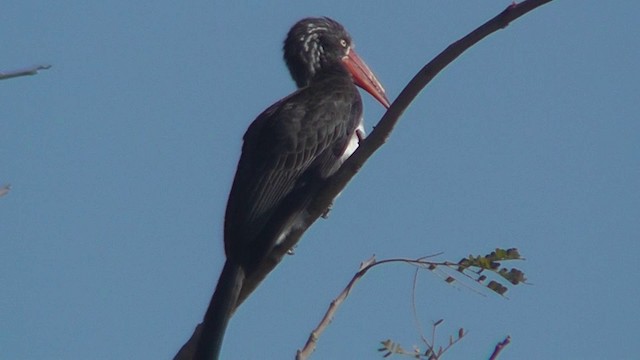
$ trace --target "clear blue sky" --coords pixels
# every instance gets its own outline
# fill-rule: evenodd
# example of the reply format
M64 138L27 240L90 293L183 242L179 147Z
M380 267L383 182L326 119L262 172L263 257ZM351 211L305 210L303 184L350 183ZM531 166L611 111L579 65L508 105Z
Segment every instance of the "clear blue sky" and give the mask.
M302 16L328 15L343 23L351 31L359 53L376 73L393 99L419 68L450 43L501 11L510 1L316 2L228 2L112 1L108 2L8 0L0 12L0 71L46 62L54 67L35 76L0 81L0 184L12 183L12 191L0 200L0 359L171 359L200 321L223 263L222 215L246 127L264 108L295 89L282 62L281 43L289 27ZM224 359L290 359L361 262L370 257L416 257L443 251L448 260L501 247L518 247L528 260L519 264L533 285L511 288L508 299L447 284L427 271L419 277L417 300L421 323L444 318L440 331L443 341L460 326L470 333L445 359L487 358L495 344L509 334L514 338L500 359L628 359L637 358L640 238L640 78L639 1L554 1L480 43L441 73L411 106L387 144L365 166L336 203L329 219L319 221L304 237L293 256L286 259L232 319L223 350ZM410 307L413 268L395 265L376 269L359 284L320 341L314 359L377 359L378 341L392 338L407 347L420 342ZM382 107L364 94L368 128L382 116Z

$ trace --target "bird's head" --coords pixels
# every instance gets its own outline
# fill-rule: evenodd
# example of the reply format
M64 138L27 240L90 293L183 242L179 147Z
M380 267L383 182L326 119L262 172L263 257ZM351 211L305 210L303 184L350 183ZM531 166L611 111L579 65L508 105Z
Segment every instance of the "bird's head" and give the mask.
M298 87L306 87L323 67L341 62L353 78L355 84L361 87L372 95L386 107L389 108L389 102L382 86L373 73L354 51L352 39L344 27L337 22L327 17L319 18L306 18L299 21L291 28L284 43L284 58L291 74Z

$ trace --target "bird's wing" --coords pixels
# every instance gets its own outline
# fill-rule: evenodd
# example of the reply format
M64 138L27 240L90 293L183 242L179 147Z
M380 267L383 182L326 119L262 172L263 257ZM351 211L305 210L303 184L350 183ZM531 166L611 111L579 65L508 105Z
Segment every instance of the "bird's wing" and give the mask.
M244 145L229 199L225 220L225 244L229 253L229 247L254 246L256 241L274 242L274 239L256 239L274 212L287 196L316 178L326 178L338 169L340 157L344 151L361 115L361 104L358 97L358 101L333 101L328 103L320 96L313 96L308 87L296 92L265 110L250 126L244 137Z

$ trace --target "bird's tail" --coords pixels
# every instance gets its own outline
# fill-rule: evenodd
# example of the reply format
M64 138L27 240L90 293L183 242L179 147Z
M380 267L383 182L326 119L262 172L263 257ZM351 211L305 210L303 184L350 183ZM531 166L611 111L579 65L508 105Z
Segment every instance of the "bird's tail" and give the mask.
M245 276L244 270L235 262L227 260L220 276L214 293L202 323L202 330L193 360L217 360L219 355L227 325L235 309L236 304Z

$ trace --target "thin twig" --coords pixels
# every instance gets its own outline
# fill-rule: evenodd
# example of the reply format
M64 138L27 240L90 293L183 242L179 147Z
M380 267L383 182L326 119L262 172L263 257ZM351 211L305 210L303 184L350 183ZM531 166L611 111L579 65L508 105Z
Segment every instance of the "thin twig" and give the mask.
M414 320L417 329L420 335L422 341L430 348L432 348L432 345L426 337L424 333L423 327L419 319L417 308L416 296L417 290L417 280L420 268L416 267L414 274L412 286L412 292L411 303Z
M511 340L510 336L507 336L504 340L496 344L495 348L489 359L490 360L496 360L501 351L509 344Z
M3 80L16 77L25 76L36 75L39 70L46 70L51 68L51 65L37 65L31 67L4 72L0 71L0 80Z
M346 299L355 285L355 283L365 275L368 270L379 264L375 261L375 256L372 256L371 258L361 264L358 271L339 295L333 300L320 322L311 333L305 345L302 349L297 351L296 360L306 360L316 348L317 341L329 324L340 306Z

